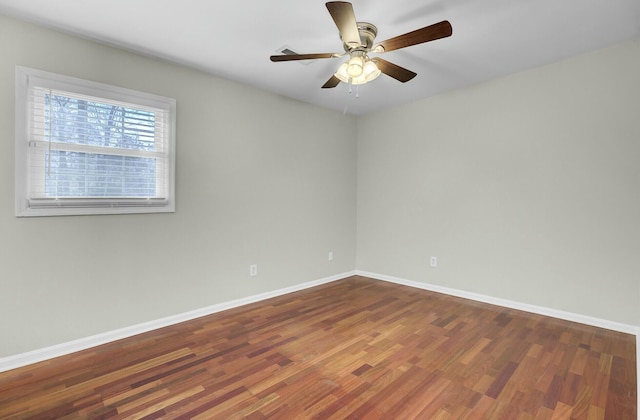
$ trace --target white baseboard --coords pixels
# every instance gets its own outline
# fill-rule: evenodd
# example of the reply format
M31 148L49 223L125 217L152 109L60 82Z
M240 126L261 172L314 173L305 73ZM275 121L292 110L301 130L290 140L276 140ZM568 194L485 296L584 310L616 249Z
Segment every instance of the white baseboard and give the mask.
M394 283L435 292L468 299L476 301L523 311L565 320L625 333L635 335L637 340L640 329L640 326L634 326L574 313L509 300L475 293L404 279L387 275L356 270L357 275Z
M313 287L338 280L355 275L355 270L285 288L259 294L226 302L187 312L99 334L35 350L11 356L0 358L0 372L2 372L65 355L136 335L226 310Z

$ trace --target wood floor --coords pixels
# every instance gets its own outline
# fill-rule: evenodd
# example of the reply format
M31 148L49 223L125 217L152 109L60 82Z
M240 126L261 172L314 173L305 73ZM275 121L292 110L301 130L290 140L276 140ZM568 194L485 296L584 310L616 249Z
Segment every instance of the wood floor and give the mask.
M308 418L435 419L637 419L635 336L498 307L360 277L351 278L220 313L12 371L0 373L0 418L54 419L77 418L296 419Z

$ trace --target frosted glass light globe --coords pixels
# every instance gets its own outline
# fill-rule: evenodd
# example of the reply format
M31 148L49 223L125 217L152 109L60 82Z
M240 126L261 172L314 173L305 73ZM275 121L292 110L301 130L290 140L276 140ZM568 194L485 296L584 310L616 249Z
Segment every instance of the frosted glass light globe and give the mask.
M355 78L359 76L363 73L364 61L361 57L355 56L349 60L348 65L347 71L350 76Z

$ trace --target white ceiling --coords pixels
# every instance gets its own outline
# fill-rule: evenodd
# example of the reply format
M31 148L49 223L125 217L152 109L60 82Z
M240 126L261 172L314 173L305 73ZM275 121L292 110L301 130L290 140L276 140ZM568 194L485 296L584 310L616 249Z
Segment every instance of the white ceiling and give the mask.
M337 29L322 0L251 0L237 1L199 0L111 0L100 2L85 0L0 0L0 13L34 22L103 42L191 66L220 76L306 102L356 115L361 115L545 64L621 41L640 38L640 0L356 0L352 2L357 20L372 23L378 27L377 42L444 20L449 20L454 28L451 37L383 54L386 60L417 72L419 76L404 84L384 75L371 83L359 87L358 97L343 84L333 89L320 89L344 59L332 59L272 63L268 57L287 47L299 53L344 52Z

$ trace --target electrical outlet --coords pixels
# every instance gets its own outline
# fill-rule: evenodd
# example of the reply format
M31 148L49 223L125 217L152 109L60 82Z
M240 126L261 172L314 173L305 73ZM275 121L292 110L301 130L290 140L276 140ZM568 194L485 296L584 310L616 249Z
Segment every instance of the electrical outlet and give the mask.
M430 259L430 267L434 268L437 267L437 257L433 256L431 256Z
M249 275L252 277L257 276L257 264L251 264L249 267Z
M333 261L334 257L334 255L333 251L330 251L328 254L328 259L329 261Z

